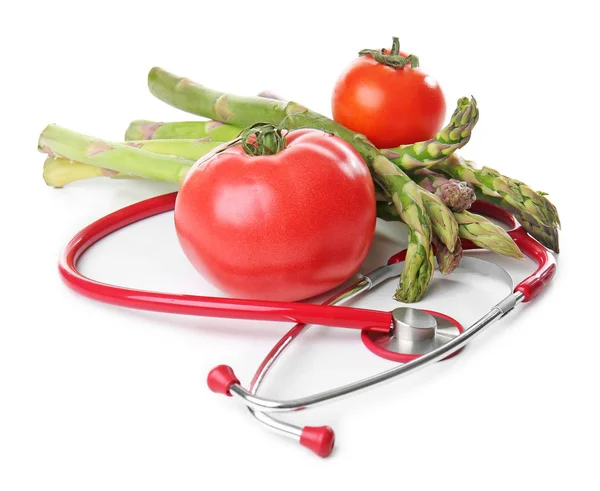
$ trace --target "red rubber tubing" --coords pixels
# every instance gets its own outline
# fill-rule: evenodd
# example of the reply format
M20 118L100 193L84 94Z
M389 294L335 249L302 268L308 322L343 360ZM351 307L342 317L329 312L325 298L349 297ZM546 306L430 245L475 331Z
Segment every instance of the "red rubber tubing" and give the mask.
M520 291L524 296L524 302L530 301L538 295L546 284L552 279L556 271L556 259L547 249L534 239L528 235L524 228L519 224L511 213L485 201L477 200L472 206L471 211L495 218L513 228L508 232L522 252L537 263L538 267L534 273L519 283L514 290L515 292ZM463 241L463 247L465 247L465 243L470 241Z
M385 332L389 331L391 324L391 313L364 309L303 303L237 299L156 292L132 289L103 283L86 277L77 270L77 262L88 248L108 235L133 223L174 209L177 192L148 199L123 208L96 221L83 229L69 242L59 260L59 271L66 284L75 291L94 300L129 308L178 314L213 317L301 323L361 329L365 326ZM554 274L556 267L555 261L545 248L525 233L510 213L486 202L477 201L473 204L472 211L494 217L513 227L509 233L523 252L538 262L538 269L514 289L523 293L526 302L533 299L550 280ZM391 258L388 263L403 261L406 253L402 251ZM464 249L477 249L475 245L463 239L462 244Z
M212 317L303 323L360 329L368 325L385 332L389 331L391 324L391 313L372 310L301 303L238 299L167 293L138 290L107 284L86 277L77 270L77 262L88 248L108 235L133 223L174 209L177 192L148 199L123 208L96 221L83 229L69 242L59 260L59 271L66 284L75 291L94 300L129 308L178 314Z
M553 255L549 253L547 249L529 236L522 227L511 232L511 236L522 252L538 263L538 269L531 275L522 281L516 286L515 291L521 292L524 296L524 302L528 302L537 296L550 281L553 277L556 271L556 261Z

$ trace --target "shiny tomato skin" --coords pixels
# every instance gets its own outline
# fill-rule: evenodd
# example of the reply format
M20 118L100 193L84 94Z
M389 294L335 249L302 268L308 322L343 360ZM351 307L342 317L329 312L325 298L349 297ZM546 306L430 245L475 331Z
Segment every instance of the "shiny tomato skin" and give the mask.
M239 145L212 156L199 160L188 173L176 200L175 223L178 238L185 254L198 271L213 284L230 295L243 298L288 301L306 299L338 286L357 272L371 245L376 222L374 186L366 164L351 146L338 137L314 130L297 130L288 135L286 148L278 154L270 156L247 156Z
M390 148L432 138L442 127L446 112L446 106L443 92L437 81L418 68L414 69L408 66L401 68L390 67L376 61L369 54L358 58L344 71L336 83L332 97L332 111L335 121L359 133L364 134L377 148Z

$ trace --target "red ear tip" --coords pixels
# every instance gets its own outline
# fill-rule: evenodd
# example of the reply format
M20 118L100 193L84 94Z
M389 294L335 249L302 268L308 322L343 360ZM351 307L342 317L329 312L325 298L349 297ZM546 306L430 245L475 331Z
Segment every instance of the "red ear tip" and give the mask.
M232 368L226 365L219 365L210 371L207 377L207 384L211 391L229 396L231 396L230 389L233 384L238 384L240 383L232 369Z
M307 426L303 428L300 440L300 444L308 448L321 457L326 457L330 455L333 449L335 440L335 435L333 430L327 426L315 427Z

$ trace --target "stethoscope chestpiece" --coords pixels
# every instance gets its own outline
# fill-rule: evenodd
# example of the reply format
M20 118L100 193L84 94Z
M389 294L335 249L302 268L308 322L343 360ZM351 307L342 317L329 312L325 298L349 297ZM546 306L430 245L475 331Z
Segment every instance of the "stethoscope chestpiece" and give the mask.
M436 349L464 331L463 326L456 320L438 312L405 307L401 307L392 311L392 328L387 332L366 328L361 331L361 339L364 345L373 353L383 358L396 362L405 363Z

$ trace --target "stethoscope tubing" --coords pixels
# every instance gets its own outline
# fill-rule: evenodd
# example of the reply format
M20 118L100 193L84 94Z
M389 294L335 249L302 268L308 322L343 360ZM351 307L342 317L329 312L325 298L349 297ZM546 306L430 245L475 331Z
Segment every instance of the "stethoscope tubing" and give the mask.
M295 302L283 302L226 298L157 292L134 289L103 283L84 276L77 268L77 263L86 250L106 236L131 224L162 213L173 210L177 192L148 199L121 209L94 222L82 230L69 242L59 260L59 271L66 284L72 289L85 296L105 303L136 309L169 313L210 317L318 324L327 326L360 329L367 325L384 332L390 331L391 316L389 312Z
M391 324L391 314L386 312L355 308L294 302L283 302L225 298L147 291L106 284L87 277L78 271L77 263L86 250L106 236L131 224L174 209L177 193L174 192L145 200L121 209L94 222L83 229L68 243L59 260L59 272L67 285L82 295L103 302L129 308L169 313L213 317L301 323L360 329L369 326L374 329L388 332ZM509 232L522 251L537 261L540 266L536 272L518 285L517 289L524 294L524 302L532 299L553 276L555 268L554 259L544 247L529 237L521 227L517 227ZM487 203L477 201L473 206L473 210L482 212L515 225L514 219L511 214ZM471 242L463 240L463 248L477 248ZM399 257L394 256L389 263L401 261Z
M292 344L297 339L311 328L312 324L296 324L282 337L270 351L256 371L254 376L249 386L249 392L256 396L264 380L277 361ZM265 412L259 411L247 406L248 411L256 420L282 436L293 439L299 443L303 443L302 437L307 427L302 427L280 420ZM331 297L324 304L335 305L349 301L374 286L370 280L362 279ZM324 457L328 456L332 449L334 434L330 427L324 426L313 428L323 440L323 436L331 438L331 445L320 445L316 447L308 446L311 450Z

